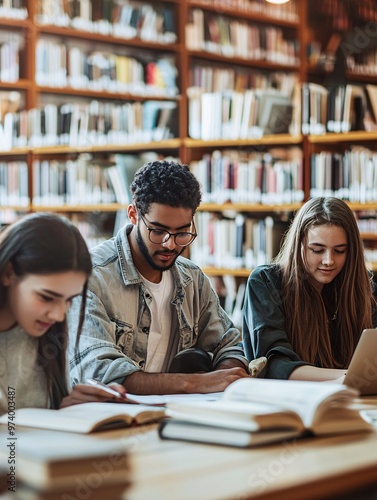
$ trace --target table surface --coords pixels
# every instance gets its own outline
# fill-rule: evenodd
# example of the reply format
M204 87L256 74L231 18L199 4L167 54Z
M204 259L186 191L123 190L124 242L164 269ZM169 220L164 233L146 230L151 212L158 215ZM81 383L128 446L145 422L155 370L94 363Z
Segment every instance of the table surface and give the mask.
M144 500L148 498L155 500L244 500L249 499L278 500L299 500L335 497L371 485L377 485L377 432L354 433L328 437L308 437L257 448L241 449L230 447L183 442L171 440L161 440L158 436L156 427L146 426L140 432L110 431L111 437L118 437L130 448L130 462L132 473L132 484L125 494L126 500Z
M343 498L377 499L377 431L353 433L324 437L308 437L255 448L244 449L159 439L156 423L131 428L111 430L90 434L91 439L115 439L129 451L129 460L131 484L124 494L124 500L245 500L249 499L272 500L311 500ZM347 497L350 493L370 486L374 492L372 496L362 496L358 493L355 497ZM53 443L55 431L46 431L18 428L20 440L23 432L46 432ZM0 426L0 433L5 433L5 426Z

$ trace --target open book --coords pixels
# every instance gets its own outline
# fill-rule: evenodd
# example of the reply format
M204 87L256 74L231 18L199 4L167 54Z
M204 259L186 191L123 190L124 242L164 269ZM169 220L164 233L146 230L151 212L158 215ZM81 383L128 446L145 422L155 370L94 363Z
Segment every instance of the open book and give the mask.
M372 430L373 426L365 420L359 410L367 407L356 402L358 391L339 384L315 382L272 380L245 378L233 383L225 390L221 399L216 401L190 401L167 404L167 416L172 418L162 421L159 431L161 437L240 446L250 446L302 435L307 433L318 434L328 434Z
M21 408L16 411L15 426L23 426L81 433L89 433L93 431L102 430L111 427L127 427L133 425L157 422L163 418L165 413L164 408L141 405L121 403L90 402L71 406L57 410L33 408ZM0 424L8 425L8 419L7 414L0 417Z

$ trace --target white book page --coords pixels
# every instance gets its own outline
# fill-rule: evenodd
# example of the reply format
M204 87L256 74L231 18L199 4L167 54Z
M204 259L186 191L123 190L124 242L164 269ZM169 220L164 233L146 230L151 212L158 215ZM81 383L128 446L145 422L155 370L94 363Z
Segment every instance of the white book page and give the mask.
M130 401L135 402L140 404L158 406L164 406L171 402L177 402L181 401L183 402L190 401L194 400L211 401L217 400L221 398L223 394L221 391L216 393L207 393L203 394L199 393L187 394L156 395L139 395L127 393L127 397Z
M238 380L230 385L224 392L224 400L237 400L247 402L262 402L280 406L282 408L289 409L297 413L301 418L306 427L310 427L316 413L321 411L322 407L326 405L330 400L335 402L344 403L348 402L358 395L357 391L340 384L336 384L321 382L314 382L285 380L247 379L243 378Z

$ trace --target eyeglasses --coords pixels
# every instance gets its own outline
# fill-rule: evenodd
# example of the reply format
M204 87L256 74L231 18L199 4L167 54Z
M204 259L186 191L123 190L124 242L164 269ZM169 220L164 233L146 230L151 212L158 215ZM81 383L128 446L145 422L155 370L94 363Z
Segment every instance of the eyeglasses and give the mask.
M149 232L149 239L152 243L159 244L165 244L172 236L174 239L174 243L178 246L185 247L191 244L197 236L197 234L194 219L192 219L192 223L195 233L187 232L170 233L170 232L165 230L159 229L150 228L143 217L139 211L140 216Z

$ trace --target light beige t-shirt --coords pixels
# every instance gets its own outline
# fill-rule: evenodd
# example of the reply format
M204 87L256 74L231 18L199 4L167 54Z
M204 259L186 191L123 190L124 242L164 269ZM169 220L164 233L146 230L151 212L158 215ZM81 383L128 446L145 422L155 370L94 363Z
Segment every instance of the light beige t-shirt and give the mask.
M43 369L38 362L38 355L37 348L39 339L29 336L21 327L17 326L6 332L0 332L0 414L8 412L8 392L10 396L15 390L14 401L16 409L24 407L32 407L45 408L50 406L47 393L47 389L45 375ZM9 397L9 402L13 401Z
M172 358L176 352L179 337L178 332L178 318L174 307L171 302L173 298L174 286L173 276L171 270L162 272L162 280L158 283L154 283L141 276L152 299L149 305L151 313L151 323L148 341L145 371L157 373L162 372L166 372L170 364Z

